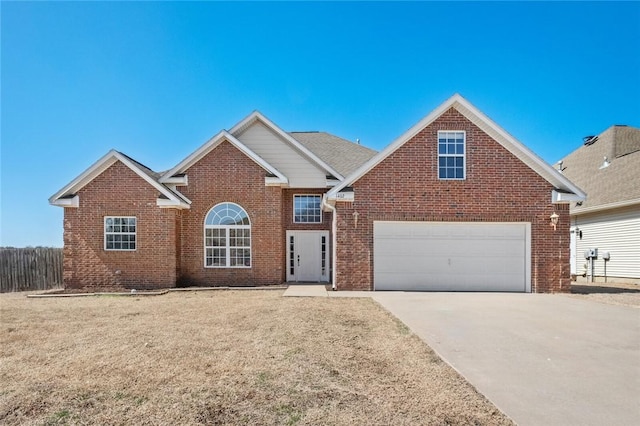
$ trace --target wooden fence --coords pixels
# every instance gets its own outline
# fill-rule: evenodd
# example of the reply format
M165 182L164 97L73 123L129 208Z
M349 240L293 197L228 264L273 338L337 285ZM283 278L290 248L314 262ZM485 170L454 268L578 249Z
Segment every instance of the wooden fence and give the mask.
M0 248L0 292L11 292L33 290L43 290L63 287L63 253L61 248L35 247L37 248Z

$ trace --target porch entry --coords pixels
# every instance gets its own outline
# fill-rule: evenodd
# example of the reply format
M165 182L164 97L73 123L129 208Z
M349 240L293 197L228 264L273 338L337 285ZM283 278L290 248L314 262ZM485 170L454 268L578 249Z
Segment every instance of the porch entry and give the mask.
M329 231L286 231L287 249L286 247L287 277L287 282L329 282Z

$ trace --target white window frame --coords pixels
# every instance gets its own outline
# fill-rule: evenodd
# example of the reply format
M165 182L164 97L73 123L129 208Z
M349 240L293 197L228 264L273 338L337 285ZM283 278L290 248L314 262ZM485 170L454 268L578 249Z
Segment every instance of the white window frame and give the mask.
M462 130L439 130L437 134L436 148L437 156L437 175L439 180L466 180L466 168L467 164L466 155L467 151L466 140L466 131ZM443 154L439 153L440 137L444 133L457 133L462 134L463 144L463 154L449 154L447 153ZM440 158L462 158L463 164L462 168L462 172L463 176L461 178L455 177L440 177Z
M323 224L322 199L322 195L316 194L294 194L293 197L292 214L293 212L293 223L300 224ZM319 221L310 222L308 221L296 221L296 197L316 197L320 200L319 207Z
M103 226L103 247L105 251L136 251L138 247L137 230L138 228L137 217L133 216L105 216L103 219L104 228ZM107 248L107 235L116 235L120 236L125 235L134 236L134 248ZM111 231L107 231L107 219L134 219L134 223L135 231L133 232Z
M228 269L251 269L253 264L252 253L252 242L251 221L247 211L241 206L235 203L229 202L223 202L217 204L210 209L205 216L204 220L203 235L203 263L205 268ZM214 209L223 204L229 204L235 206L243 211L249 221L249 225L210 225L206 223L208 217ZM207 229L221 229L225 231L225 246L207 246ZM241 230L249 230L249 246L231 246L230 235L232 230ZM207 265L207 249L225 249L225 265ZM249 265L241 264L231 266L231 249L238 249L249 250Z

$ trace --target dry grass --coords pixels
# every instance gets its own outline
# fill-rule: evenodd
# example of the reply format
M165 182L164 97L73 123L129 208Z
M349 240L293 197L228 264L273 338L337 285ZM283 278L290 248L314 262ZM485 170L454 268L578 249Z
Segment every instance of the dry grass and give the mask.
M0 370L0 424L307 424L392 425L413 424L508 424L512 423L406 328L370 299L333 299L283 298L280 291L217 291L141 297L96 297L44 299L27 299L22 295L1 295Z

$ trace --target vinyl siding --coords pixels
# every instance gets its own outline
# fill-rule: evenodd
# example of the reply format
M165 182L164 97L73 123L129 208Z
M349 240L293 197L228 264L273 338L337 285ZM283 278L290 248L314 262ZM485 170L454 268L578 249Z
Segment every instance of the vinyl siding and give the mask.
M322 188L326 187L326 174L319 168L295 149L287 142L283 140L260 122L256 122L240 134L236 136L240 141L286 176L289 180L289 187L296 188Z
M640 205L623 208L572 217L572 231L577 227L582 233L582 239L576 236L576 273L580 275L584 273L586 261L583 256L586 249L598 248L598 258L595 262L595 276L604 276L604 260L602 260L602 252L610 251L611 260L607 262L607 276L640 279Z

